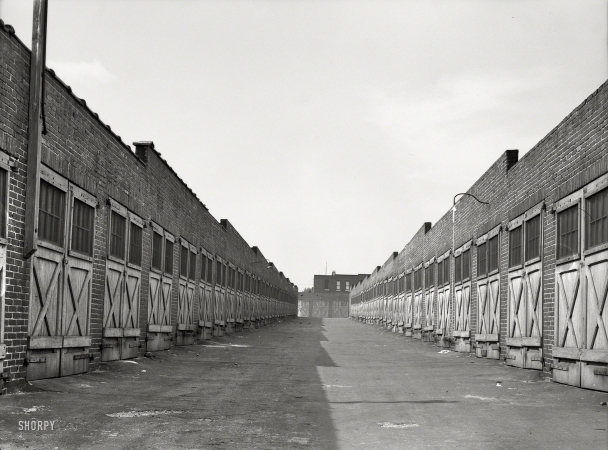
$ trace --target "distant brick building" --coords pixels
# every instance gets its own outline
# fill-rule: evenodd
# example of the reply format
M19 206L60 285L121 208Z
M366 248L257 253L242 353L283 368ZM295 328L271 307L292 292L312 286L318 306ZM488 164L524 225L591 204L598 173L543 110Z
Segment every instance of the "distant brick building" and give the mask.
M331 275L314 275L313 292L300 292L298 300L298 315L301 317L313 317L340 318L349 316L349 295L353 287L368 276L365 274L352 275L331 273Z

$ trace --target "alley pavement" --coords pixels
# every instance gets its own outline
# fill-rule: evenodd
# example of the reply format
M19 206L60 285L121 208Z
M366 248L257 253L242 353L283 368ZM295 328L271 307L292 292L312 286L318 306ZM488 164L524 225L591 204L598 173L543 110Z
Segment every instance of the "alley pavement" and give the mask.
M176 348L133 360L107 363L89 374L32 382L16 393L0 396L0 449L384 449L608 449L608 394L554 384L538 372L511 368L498 361L479 359L472 355L442 352L431 344L407 338L375 326L344 319L296 318L190 346Z

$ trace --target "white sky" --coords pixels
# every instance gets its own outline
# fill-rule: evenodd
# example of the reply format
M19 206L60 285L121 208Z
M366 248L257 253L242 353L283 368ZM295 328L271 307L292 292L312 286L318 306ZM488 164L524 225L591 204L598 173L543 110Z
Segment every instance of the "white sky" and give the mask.
M425 221L436 222L450 207L454 194L467 190L506 149L519 149L522 156L608 78L607 43L607 0L475 0L367 1L135 0L49 0L47 63L124 141L153 140L156 147L217 218L228 218L250 245L256 245L301 289L312 285L313 275L335 270L339 273L368 273L405 245ZM31 46L32 0L0 0L0 17L15 28L20 39Z

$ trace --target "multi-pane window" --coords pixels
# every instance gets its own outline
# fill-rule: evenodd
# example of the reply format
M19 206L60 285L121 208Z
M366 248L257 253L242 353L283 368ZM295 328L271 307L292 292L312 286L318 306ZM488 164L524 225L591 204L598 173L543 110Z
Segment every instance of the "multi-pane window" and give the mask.
M540 213L525 222L525 261L527 262L540 257L541 249L541 226Z
M490 273L498 269L499 263L499 242L498 235L497 235L488 240L488 272Z
M40 184L39 213L38 236L40 239L59 246L63 246L63 242L65 207L65 203L66 193L41 179Z
M484 277L487 273L487 241L477 246L477 277Z
M422 277L423 271L420 269L419 269L414 272L414 291L418 290L422 288Z
M221 286L222 284L222 263L218 260L216 260L216 284L217 284Z
M186 278L188 275L188 262L189 252L188 247L181 245L180 258L180 276Z
M509 267L514 267L518 266L522 264L523 236L523 226L519 226L509 231Z
M152 261L151 265L153 269L160 271L162 270L162 256L163 236L154 230L152 240Z
M471 255L470 248L462 252L462 280L465 281L469 279L470 279L471 273Z
M559 212L557 216L557 259L559 259L580 253L579 252L579 225L578 204Z
M188 278L193 281L195 280L196 276L196 263L197 253L193 251L190 251L189 266Z
M444 284L449 284L450 282L450 262L449 258L446 258L446 260L444 260L444 264L443 269L444 270L443 279Z
M585 249L589 249L601 245L608 243L608 188L607 188L591 196L586 199L586 213L585 217L586 229L586 240Z
M125 258L125 247L126 241L125 237L126 229L126 218L113 210L111 212L110 241L110 255L119 259L124 260Z
M210 256L206 259L208 260L207 271L207 281L208 283L212 283L213 271L213 260Z
M94 217L95 209L87 204L77 199L74 199L72 225L71 250L90 256L93 255Z
M444 260L440 261L439 261L437 265L437 284L438 286L442 286L443 285L443 281L444 271L443 270Z
M7 204L8 199L7 195L8 189L8 171L0 167L0 238L7 238L6 232L7 218L8 205Z
M324 282L324 290L329 290L329 279L325 279Z
M143 232L142 228L131 221L130 225L129 248L128 262L134 265L141 266L142 262L142 244Z
M433 264L429 264L425 269L425 284L427 288L434 285L433 268Z
M406 292L410 292L412 289L412 274L411 272L407 274L406 273L405 279L406 277Z
M350 283L349 281L345 281L345 291L350 291Z
M164 262L165 260L164 269L165 274L173 275L173 263L174 243L169 239L165 239L165 255Z
M336 281L336 291L340 291L341 285L340 287L341 283L338 279L338 281Z
M201 264L200 281L207 281L206 278L207 270L208 260L205 254L201 254Z
M455 256L455 271L454 275L455 279L455 283L460 283L462 280L462 254L458 254L460 255Z

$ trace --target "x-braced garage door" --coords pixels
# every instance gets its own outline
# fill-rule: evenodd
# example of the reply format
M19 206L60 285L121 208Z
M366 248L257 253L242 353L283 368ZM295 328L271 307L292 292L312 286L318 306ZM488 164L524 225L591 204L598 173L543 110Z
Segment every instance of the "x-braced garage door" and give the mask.
M557 382L603 391L608 391L608 246L608 174L580 190L556 203L556 235L557 239L555 299L555 342L553 348L553 379Z
M206 340L211 339L213 331L213 271L214 261L211 254L203 250L201 254L202 267L200 276L198 297L199 327L201 338Z
M345 318L349 317L349 300L334 300L332 304L332 318Z
M10 160L7 154L0 152L0 373L4 374L3 367L3 361L6 357L6 345L4 342L5 303L6 263L7 232L8 216L8 195L10 183ZM3 387L0 383L0 390Z
M106 264L102 353L102 361L109 361L138 357L140 332L139 323L139 308L141 284L141 276L143 233L143 220L110 198L109 202L108 235L108 256Z
M426 341L431 341L435 326L435 300L434 296L435 292L434 285L435 287L435 259L434 257L425 264L425 295L424 299L425 311L425 325L423 329L423 339Z
M309 310L310 304L309 300L299 300L298 305L298 317L309 317Z
M423 264L421 263L414 269L413 280L414 287L413 288L414 292L413 297L413 337L416 339L422 339L422 315L423 317L422 309L423 287Z
M194 300L196 288L195 284L196 272L197 248L183 238L180 238L180 269L177 316L177 322L176 345L191 345L195 343L195 334L196 328L194 322Z
M437 268L438 272L437 277L437 318L436 333L439 337L440 346L449 347L449 342L447 339L449 330L450 314L450 251L448 250L447 252L438 258L438 263Z
M471 295L471 261L470 254L471 240L454 252L455 270L454 277L455 285L454 289L455 299L455 322L453 335L455 339L455 351L460 352L470 352L470 317Z
M405 336L412 336L413 316L412 286L412 273L411 268L405 275L406 282L405 283L405 309L404 332Z
M244 323L244 295L243 291L244 277L244 273L241 269L237 269L236 276L236 304L235 323L236 331L242 331Z
M235 320L236 298L235 286L236 272L236 267L232 263L228 263L227 272L227 284L225 305L226 317L226 334L230 334L234 333L235 329Z
M329 308L328 301L326 300L313 300L313 308L312 317L324 318L328 317L329 312Z
M542 256L541 252L543 239L542 226L542 216L543 204L533 208L521 216L511 221L508 225L509 247L508 270L508 323L506 343L507 347L506 364L522 368L542 370Z
M89 364L90 322L95 214L97 203L95 197L70 183L64 178L46 167L42 167L41 172L38 229L38 249L32 258L27 363L26 375L28 380L56 377L86 372Z
M214 295L214 327L213 336L223 336L226 324L226 318L225 303L226 291L225 287L226 279L226 269L227 267L222 258L216 255L216 281Z
M500 226L498 226L477 240L477 273L478 321L477 326L478 332L475 336L476 344L476 356L494 359L499 359L500 355L499 333L500 325L500 272L499 268L500 244Z
M153 351L162 350L170 348L173 338L173 328L171 324L171 311L173 284L174 250L174 236L152 221L153 234L152 239L152 257L149 280L148 317L146 351Z

